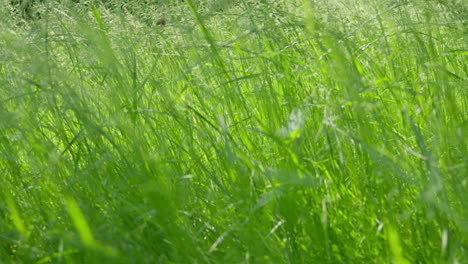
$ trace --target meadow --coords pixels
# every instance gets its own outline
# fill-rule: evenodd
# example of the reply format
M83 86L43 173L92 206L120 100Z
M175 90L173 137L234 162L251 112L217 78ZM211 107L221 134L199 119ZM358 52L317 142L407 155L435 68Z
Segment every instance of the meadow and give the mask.
M396 263L468 263L468 90L466 2L454 0L330 0L194 0L176 1L140 0L37 1L26 8L8 0L0 0L0 87L0 263Z

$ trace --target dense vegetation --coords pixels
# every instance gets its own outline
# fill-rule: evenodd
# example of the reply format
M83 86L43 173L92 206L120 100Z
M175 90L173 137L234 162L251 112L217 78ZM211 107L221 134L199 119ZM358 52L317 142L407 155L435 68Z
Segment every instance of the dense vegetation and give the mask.
M466 4L462 1L430 0L333 0L296 1L292 0L80 1L32 1L26 6L14 1L0 0L0 31L0 263L467 263L468 90Z

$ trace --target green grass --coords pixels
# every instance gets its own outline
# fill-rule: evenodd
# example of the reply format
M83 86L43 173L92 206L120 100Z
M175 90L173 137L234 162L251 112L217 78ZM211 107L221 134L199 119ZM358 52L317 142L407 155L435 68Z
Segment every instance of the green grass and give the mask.
M78 4L71 1L47 1L33 5L35 16L26 16L2 7L0 13L0 263L399 263L466 263L468 239L468 151L468 88L466 6L462 1L429 0L246 1L101 1ZM166 27L155 25L163 15L167 21ZM1 0L0 5L9 7L9 1Z

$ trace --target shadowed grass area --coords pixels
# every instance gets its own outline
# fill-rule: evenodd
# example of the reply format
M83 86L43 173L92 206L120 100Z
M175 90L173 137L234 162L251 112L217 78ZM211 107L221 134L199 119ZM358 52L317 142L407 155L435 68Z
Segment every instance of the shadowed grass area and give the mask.
M40 17L28 18L0 8L0 263L463 263L467 258L467 133L468 129L465 3L445 1L287 1L186 1L46 1L33 4Z

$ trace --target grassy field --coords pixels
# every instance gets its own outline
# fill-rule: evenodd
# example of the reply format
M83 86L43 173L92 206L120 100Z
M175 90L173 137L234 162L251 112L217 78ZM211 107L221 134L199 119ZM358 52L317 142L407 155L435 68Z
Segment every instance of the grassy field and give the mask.
M466 2L442 0L333 0L298 1L290 0L82 1L42 1L23 9L6 0L0 0L0 89L0 263L396 263L468 263L468 90Z

